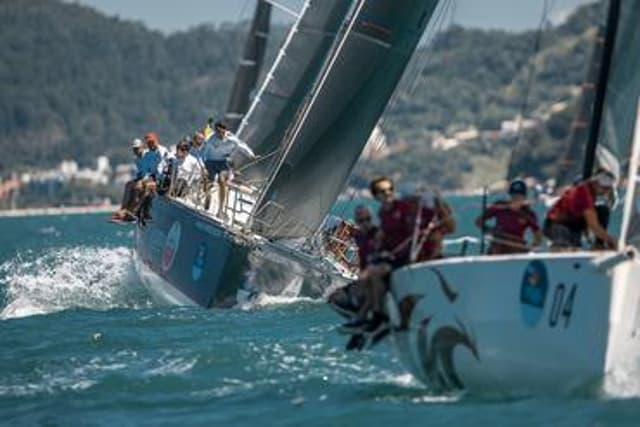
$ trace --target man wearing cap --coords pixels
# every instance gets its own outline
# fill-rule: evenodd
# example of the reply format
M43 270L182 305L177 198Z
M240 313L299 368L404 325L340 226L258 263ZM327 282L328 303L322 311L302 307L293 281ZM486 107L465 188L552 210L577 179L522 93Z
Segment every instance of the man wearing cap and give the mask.
M492 233L493 239L488 251L489 254L506 254L527 252L529 248L525 239L526 230L530 229L533 234L533 246L539 246L542 236L535 212L530 208L527 198L527 185L523 180L517 179L511 182L508 190L509 200L500 200L492 204L476 219L475 224L480 228L484 228L487 220L495 218L495 225Z
M219 187L219 202L217 215L222 218L224 217L224 208L227 198L227 183L230 178L231 172L230 160L235 151L239 150L252 159L255 155L249 146L239 139L228 130L226 125L221 122L216 122L214 128L214 132L206 141L203 153L204 164L207 172L208 178L210 182L214 180L216 176ZM208 210L208 202L204 205Z
M615 176L610 172L604 169L598 169L592 177L567 189L547 213L544 226L544 233L551 241L551 248L561 250L581 248L581 239L584 232L591 231L596 238L600 240L602 248L615 249L616 241L606 230L604 219L599 217L596 207L596 197L610 194L615 186Z
M132 140L131 145L134 155L134 161L136 168L133 179L130 180L126 183L120 209L112 214L112 218L118 220L129 220L134 218L132 212L136 207L139 201L139 197L142 190L142 186L141 179L143 175L143 164L142 159L145 151L142 139L136 138Z

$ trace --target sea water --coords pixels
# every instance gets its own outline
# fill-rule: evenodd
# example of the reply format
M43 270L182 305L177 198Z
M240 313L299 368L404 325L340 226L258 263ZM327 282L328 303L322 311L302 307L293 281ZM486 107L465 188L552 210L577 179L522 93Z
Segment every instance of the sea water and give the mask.
M403 425L580 426L640 425L640 378L631 373L618 373L620 387L608 393L585 389L569 396L492 395L483 393L448 395L431 392L407 374L385 342L369 352L351 353L344 352L345 337L337 334L338 317L320 301L287 297L261 298L251 304L227 310L158 306L138 281L131 259L132 227L106 224L104 215L51 216L0 219L0 425L144 425L214 426L218 425L347 426ZM478 198L454 198L460 234L476 233L471 223L481 207Z

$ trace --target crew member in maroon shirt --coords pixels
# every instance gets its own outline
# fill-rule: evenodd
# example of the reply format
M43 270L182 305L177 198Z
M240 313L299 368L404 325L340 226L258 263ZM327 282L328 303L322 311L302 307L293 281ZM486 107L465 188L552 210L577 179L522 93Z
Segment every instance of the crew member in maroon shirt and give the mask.
M588 231L592 232L604 248L615 249L616 241L607 231L598 214L596 207L596 198L600 195L610 194L615 184L615 176L607 170L599 169L592 177L567 189L547 213L544 226L544 233L551 241L551 249L580 249L582 235Z
M391 265L393 269L398 268L410 262L419 261L425 261L441 257L441 244L444 234L452 233L455 229L455 223L450 207L435 194L426 194L399 199L395 197L393 182L388 178L382 177L371 182L371 192L382 204L379 212L380 222L383 238L383 249L392 254ZM412 254L410 249L418 243L421 247L416 249L416 253Z
M477 218L475 223L479 228L483 228L487 220L494 218L495 222L492 234L494 239L489 248L488 254L499 254L522 253L529 251L525 237L526 232L529 228L533 234L533 246L539 246L542 236L536 214L529 206L527 198L527 186L523 180L518 179L511 182L508 191L510 199L497 201L489 206L482 215Z
M382 204L379 213L381 234L380 249L362 274L360 279L365 292L365 300L357 315L357 319L342 326L341 331L351 333L367 332L375 334L378 329L384 326L388 319L382 308L382 299L388 287L389 276L392 271L415 260L423 260L430 259L440 252L442 235L454 231L455 225L450 208L442 201L430 205L415 197L396 199L393 182L388 177L382 177L372 181L370 185L371 194ZM370 309L374 316L368 322L366 318ZM416 259L411 254L412 245L416 250ZM416 241L421 243L416 247Z

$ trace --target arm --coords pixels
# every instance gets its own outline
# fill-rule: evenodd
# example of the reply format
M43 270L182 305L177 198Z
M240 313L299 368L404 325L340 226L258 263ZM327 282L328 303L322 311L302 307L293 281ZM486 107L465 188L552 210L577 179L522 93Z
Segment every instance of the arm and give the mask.
M236 149L240 150L241 151L246 155L251 158L255 158L256 156L255 154L249 146L235 135L231 133L227 133L227 138L235 143Z
M451 210L450 206L445 202L438 198L436 202L438 210L438 214L440 217L441 225L441 229L443 234L454 233L456 228L456 223Z
M583 215L587 225L588 229L592 231L596 237L600 238L609 248L614 249L616 248L616 243L615 241L600 224L598 220L596 211L594 208L590 208L585 210Z

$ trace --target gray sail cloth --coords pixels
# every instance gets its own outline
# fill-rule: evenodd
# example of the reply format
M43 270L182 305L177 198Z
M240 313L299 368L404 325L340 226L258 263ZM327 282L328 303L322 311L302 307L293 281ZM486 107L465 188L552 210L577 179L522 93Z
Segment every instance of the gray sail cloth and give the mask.
M598 141L598 146L604 148L604 152L613 154L624 172L626 172L632 144L637 104L640 91L640 2L634 1L622 1L620 6L619 21L604 103L603 120ZM608 166L600 154L597 161L603 166Z
M312 100L301 113L287 138L291 144L280 161L278 170L256 205L254 229L272 238L297 237L307 236L316 230L336 199L395 88L421 36L437 5L437 0L370 0L356 6L353 25L332 51L328 67L324 69Z
M582 177L583 163L585 156L586 145L589 135L589 124L593 109L593 105L595 98L595 91L603 53L603 43L600 41L604 39L606 29L602 25L598 30L592 53L588 73L587 71L586 85L583 85L576 116L567 143L567 148L557 166L556 164L556 186L560 187L572 184L576 179L576 177Z
M240 123L242 118L249 108L250 102L250 96L256 85L262 65L265 53L270 24L272 6L264 0L259 0L256 6L249 34L245 46L242 59L240 61L229 101L225 115L225 121L229 129L233 132L235 132Z
M259 156L266 156L278 149L282 142L287 128L294 121L294 117L316 79L320 71L337 33L352 3L352 0L313 0L308 2L283 45L279 56L255 98L251 107L237 133ZM249 180L266 181L278 156L272 155L264 160L255 163L243 170L243 176ZM247 159L240 159L240 166Z
M640 1L622 1L620 5L619 22L605 99L602 125L598 142L599 151L597 160L599 165L611 168L602 153L611 153L619 165L622 176L626 175L628 168L628 161L631 155L638 102L640 95L640 25ZM627 231L626 241L640 247L640 207L637 202L639 190L636 184L631 227ZM610 228L618 229L615 215Z

